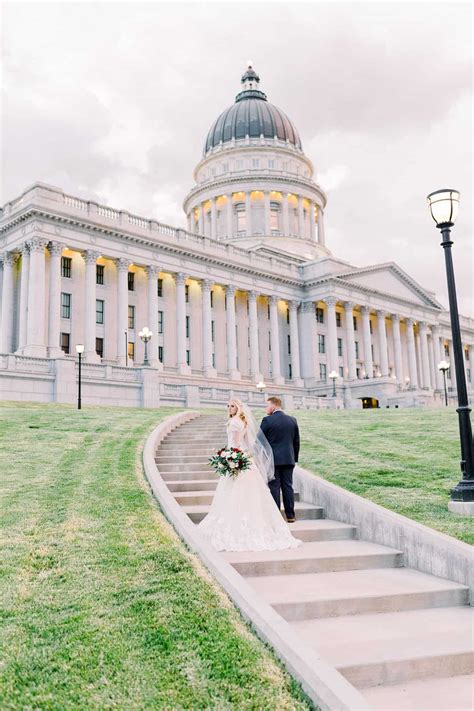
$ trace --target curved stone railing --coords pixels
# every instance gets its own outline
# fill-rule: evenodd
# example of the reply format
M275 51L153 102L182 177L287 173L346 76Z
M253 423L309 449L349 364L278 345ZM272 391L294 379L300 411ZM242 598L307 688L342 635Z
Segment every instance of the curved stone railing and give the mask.
M250 622L260 638L271 645L292 675L298 680L308 697L323 711L368 711L367 703L359 692L334 668L327 664L308 646L302 643L286 621L248 585L244 579L226 560L201 538L195 526L177 502L160 475L155 460L156 449L164 438L177 427L199 416L199 412L187 411L170 417L158 425L147 438L143 453L143 461L146 477L163 512L178 534L199 558L216 580L224 589L245 618Z

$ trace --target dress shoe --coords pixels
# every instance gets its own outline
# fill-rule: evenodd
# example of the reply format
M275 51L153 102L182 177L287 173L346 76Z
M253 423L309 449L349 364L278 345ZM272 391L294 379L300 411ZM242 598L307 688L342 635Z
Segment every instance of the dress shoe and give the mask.
M287 522L289 523L293 523L295 522L295 518L287 518Z

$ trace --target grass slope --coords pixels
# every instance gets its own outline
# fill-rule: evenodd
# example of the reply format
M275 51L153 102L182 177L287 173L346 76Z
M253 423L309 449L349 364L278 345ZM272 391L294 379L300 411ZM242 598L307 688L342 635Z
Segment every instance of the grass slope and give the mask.
M300 424L302 440L301 466L336 484L401 514L468 543L474 543L472 518L454 515L447 510L450 489L460 480L459 461L460 457L457 413L451 408L429 409L306 411L293 412Z
M172 410L85 408L80 412L69 406L0 403L0 469L2 476L1 528L3 539L0 578L3 660L0 669L0 707L4 710L43 709L61 711L91 709L310 709L295 682L278 664L270 651L248 630L233 607L180 542L153 503L142 477L139 447L148 432Z

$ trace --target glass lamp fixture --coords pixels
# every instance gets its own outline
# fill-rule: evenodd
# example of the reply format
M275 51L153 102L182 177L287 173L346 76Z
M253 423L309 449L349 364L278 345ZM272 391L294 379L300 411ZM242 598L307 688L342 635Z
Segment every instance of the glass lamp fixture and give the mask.
M450 362L449 364L446 360L442 360L438 365L438 370L443 371L441 372L446 372L448 371L450 367Z
M455 222L458 214L460 194L457 190L449 189L442 189L429 194L427 200L431 215L437 226L448 225L452 226Z
M84 351L84 346L83 344L80 344L76 345L76 351L78 354L82 354Z

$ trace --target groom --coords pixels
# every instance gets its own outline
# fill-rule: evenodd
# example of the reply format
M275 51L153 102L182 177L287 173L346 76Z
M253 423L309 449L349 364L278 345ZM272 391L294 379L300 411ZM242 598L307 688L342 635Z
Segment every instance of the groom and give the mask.
M283 502L287 521L292 524L295 520L293 481L293 472L294 466L298 459L300 444L299 431L296 419L283 412L281 408L281 399L277 397L268 397L266 410L267 416L263 418L260 426L270 445L273 452L275 471L275 478L269 484L270 491L279 509L280 509L280 490L283 496Z

